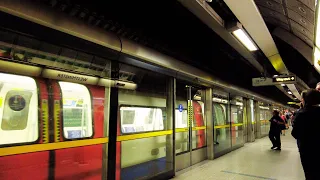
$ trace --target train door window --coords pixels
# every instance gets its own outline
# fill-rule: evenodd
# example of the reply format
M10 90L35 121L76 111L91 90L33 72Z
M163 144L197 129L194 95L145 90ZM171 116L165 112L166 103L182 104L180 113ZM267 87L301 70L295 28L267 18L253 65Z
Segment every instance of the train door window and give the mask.
M146 132L162 130L164 129L163 122L163 113L161 108L143 107L122 106L121 108L120 106L121 125L121 129L123 134L129 133L133 133Z
M175 128L187 128L188 126L188 120L187 105L186 101L177 100L178 108L175 109Z
M89 91L86 86L80 84L65 82L59 82L61 89L62 94L63 114L63 134L66 139L73 139L91 137L93 134L92 108L91 96Z
M228 113L227 104L215 103L213 103L213 112L214 130L214 144L215 154L218 155L224 154L226 152L231 148L231 139L230 122L228 122L227 111Z
M33 142L37 140L39 135L38 122L38 97L37 86L36 81L32 78L24 76L15 75L0 73L0 136L0 145L20 143Z

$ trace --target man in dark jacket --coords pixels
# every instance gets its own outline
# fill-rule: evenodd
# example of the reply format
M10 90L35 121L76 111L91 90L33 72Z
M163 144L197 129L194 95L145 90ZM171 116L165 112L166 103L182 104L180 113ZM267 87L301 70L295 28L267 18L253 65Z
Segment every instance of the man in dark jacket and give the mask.
M271 143L272 141L273 147L272 145L271 149L280 150L281 150L281 143L280 134L282 129L280 128L282 123L283 125L284 123L280 116L279 115L279 111L275 110L274 112L273 110L273 117L269 120L271 124L270 127L269 136Z
M320 179L319 169L317 163L320 162L320 156L318 147L319 137L318 138L319 133L320 121L319 122L320 114L320 92L313 89L311 89L305 92L304 101L304 108L298 112L295 118L292 132L292 136L298 140L299 140L300 144L299 150L300 154L301 161L305 174L306 180L313 180Z

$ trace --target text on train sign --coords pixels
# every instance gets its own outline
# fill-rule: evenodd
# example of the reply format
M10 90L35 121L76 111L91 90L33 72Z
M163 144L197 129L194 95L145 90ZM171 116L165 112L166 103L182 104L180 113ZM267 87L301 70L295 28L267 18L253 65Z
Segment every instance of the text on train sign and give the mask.
M294 75L290 75L286 76L279 76L271 78L273 79L273 82L289 83L293 83L296 82L296 76Z

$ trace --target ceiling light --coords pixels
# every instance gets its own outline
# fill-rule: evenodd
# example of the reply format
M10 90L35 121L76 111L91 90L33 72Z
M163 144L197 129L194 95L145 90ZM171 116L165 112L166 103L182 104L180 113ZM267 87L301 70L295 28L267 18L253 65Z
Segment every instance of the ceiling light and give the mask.
M252 41L244 31L243 29L239 29L237 30L236 30L232 32L235 37L250 51L254 51L258 50L258 49Z
M319 48L315 46L314 49L313 60L313 64L316 70L320 73L320 64L319 66L320 58L320 50L318 49Z
M316 24L315 39L315 45L318 47L320 47L320 18L319 7L319 3L317 3L317 5L316 10L317 8L316 15Z
M282 87L287 86L285 84L281 84Z
M290 91L288 91L288 94L292 94L292 92Z
M258 50L257 46L255 44L248 34L247 33L243 28L241 24L238 22L233 22L226 24L226 26L227 30L233 34L249 51L254 51Z

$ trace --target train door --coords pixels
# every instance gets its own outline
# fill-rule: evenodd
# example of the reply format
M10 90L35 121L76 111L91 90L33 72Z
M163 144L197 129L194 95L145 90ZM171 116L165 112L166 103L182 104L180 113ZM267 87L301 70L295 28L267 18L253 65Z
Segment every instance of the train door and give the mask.
M248 126L247 131L248 129L248 142L254 142L255 140L255 129L256 119L255 108L255 104L253 100L249 99L247 102L247 109L248 119L247 117L248 123L247 121Z
M51 98L51 104L53 115L53 121L52 125L54 132L54 136L53 140L55 143L66 142L77 144L80 146L72 148L58 149L50 152L53 161L54 171L52 174L55 179L88 179L92 180L97 179L101 179L104 172L102 168L103 164L103 144L95 144L92 140L104 137L103 136L104 118L104 105L105 91L103 87L84 85L75 83L50 80Z
M240 147L243 146L244 142L243 135L243 107L242 98L238 97L240 98L235 98L235 99L231 101L231 113L230 117L231 121L231 133L232 141L231 139L232 144L232 148L235 149Z
M212 108L213 106L213 113L212 111L213 116L214 132L214 157L218 157L231 151L231 130L229 114L229 103L228 105L229 99L229 95L226 93L218 92L214 92L213 95L213 103Z
M205 90L198 88L193 87L188 85L177 83L177 97L176 102L175 109L176 141L176 170L178 171L185 168L202 161L207 158L206 133L206 125L204 113L204 96Z
M14 75L4 73L0 73L0 179L13 179L38 180L47 179L49 176L49 151L42 151L36 152L34 146L41 146L48 143L48 94L45 82L43 80L35 79L26 76Z
M247 99L243 99L243 129L244 139L244 143L247 143L248 141L248 127L249 129L248 124L248 114L247 103Z

